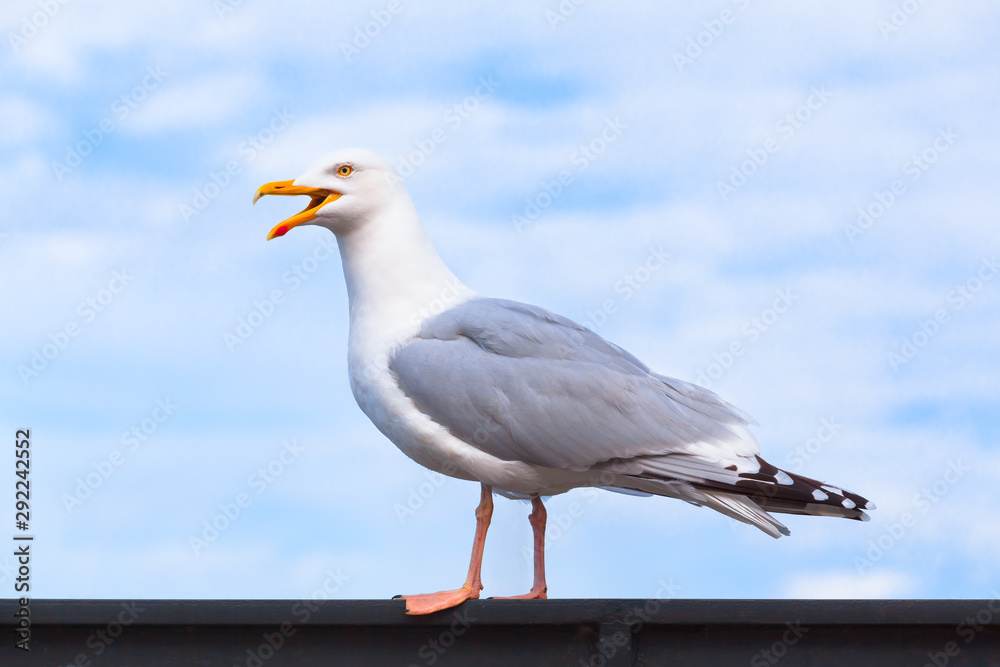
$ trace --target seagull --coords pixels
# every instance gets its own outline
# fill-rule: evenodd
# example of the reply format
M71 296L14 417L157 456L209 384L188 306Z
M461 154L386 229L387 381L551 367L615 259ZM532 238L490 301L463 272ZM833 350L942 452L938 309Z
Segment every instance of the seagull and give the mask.
M636 495L669 497L708 507L776 538L790 533L770 512L867 520L872 504L858 494L777 468L761 458L750 416L703 387L655 373L635 356L571 320L530 304L479 295L459 280L435 251L400 177L389 162L365 149L346 149L326 155L297 179L267 183L255 192L254 203L264 195L304 195L310 198L306 208L276 225L266 237L270 241L301 225L321 225L335 234L340 251L349 301L348 367L352 392L359 406L381 432L412 460L436 472L482 485L471 559L465 583L456 590L404 596L407 614L429 614L480 597L483 548L493 509L493 494L530 501L534 549L534 578L531 590L519 599L546 599L544 544L546 514L542 498L589 486Z

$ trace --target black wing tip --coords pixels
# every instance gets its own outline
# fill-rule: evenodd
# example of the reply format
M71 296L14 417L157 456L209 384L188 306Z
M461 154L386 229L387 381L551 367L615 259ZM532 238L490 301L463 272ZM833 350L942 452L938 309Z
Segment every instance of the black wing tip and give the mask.
M755 456L759 466L756 472L739 473L735 487L743 489L745 494L766 509L782 512L810 514L809 505L817 509L816 514L828 514L830 510L820 511L820 507L836 508L836 516L866 521L871 519L861 510L875 510L875 504L858 494L845 490L840 487L780 469L759 456Z

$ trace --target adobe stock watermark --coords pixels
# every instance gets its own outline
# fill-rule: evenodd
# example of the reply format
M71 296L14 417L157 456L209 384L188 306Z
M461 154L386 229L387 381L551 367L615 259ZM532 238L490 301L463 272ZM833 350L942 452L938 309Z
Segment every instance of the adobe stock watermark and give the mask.
M439 295L412 313L410 317L411 324L418 325L428 318L438 315L457 303L458 299L469 294L469 290L456 278L452 278L446 284Z
M565 509L556 511L548 510L544 537L547 550L557 544L585 514L586 507L594 504L600 496L601 487L607 487L613 484L615 475L609 471L603 471L595 478L590 480L587 486L580 487L580 495L587 505L571 500ZM533 539L521 546L521 552L526 564L532 565L534 561Z
M751 667L765 667L776 664L788 654L789 650L799 642L810 629L801 625L801 621L798 620L794 623L785 623L786 629L779 639L766 648L753 655L750 660Z
M246 316L238 318L236 326L232 332L223 332L222 337L227 349L232 353L252 336L264 323L270 319L281 305L285 303L288 295L296 291L319 270L321 266L338 252L335 237L331 234L321 234L311 252L281 275L282 283L288 286L287 291L277 287L260 299L254 299L252 307Z
M607 636L602 635L598 643L597 650L588 660L580 658L578 664L582 667L605 667L617 654L622 647L631 644L633 635L641 631L642 627L656 616L662 608L664 601L668 602L680 594L680 587L672 578L666 581L661 578L658 582L659 586L655 594L655 598L634 605L619 619L613 619L621 628Z
M436 296L429 299L412 310L408 320L416 332L425 320L433 317L469 298L476 296L469 288L456 278L451 278ZM390 355L383 352L377 354L365 362L360 367L351 369L351 377L360 381L364 380L380 382L389 371L390 361ZM496 423L491 421L486 428L479 426L474 434L476 438L487 437L489 431Z
M826 445L833 441L838 432L843 429L843 425L838 423L834 417L820 419L820 425L815 434L786 455L785 460L785 468L792 472L798 472L802 470L806 463L816 456Z
M81 301L76 310L79 319L71 319L57 331L48 333L48 341L39 348L32 349L30 362L19 364L16 370L25 388L46 369L69 346L73 339L80 335L86 326L93 322L99 314L107 310L134 278L125 268L113 272L111 279L96 294Z
M858 216L853 224L847 224L843 227L848 240L852 244L869 230L907 191L907 181L902 178L893 180L885 190L876 190L868 204L857 208ZM949 127L938 132L938 136L921 152L913 155L903 164L902 171L911 183L918 181L938 160L941 156L949 150L960 136Z
M903 511L896 520L885 523L881 533L875 540L869 540L865 554L855 556L854 560L855 568L860 575L864 575L880 561L916 526L920 519L931 511L973 468L963 462L961 457L948 462L946 471L929 485L922 488L911 500L912 510Z
M37 4L38 10L23 18L18 32L8 32L8 40L12 51L16 56L32 40L40 34L59 13L64 6L70 4L71 0L38 0Z
M238 159L231 160L218 170L209 171L207 180L201 185L195 188L189 201L178 203L178 211L184 223L188 223L190 219L203 211L233 182L233 178L241 173L245 165L253 160L287 128L296 117L285 108L272 110L272 115L267 124L254 134L246 136L237 147Z
M324 603L335 595L352 576L343 573L340 567L329 569L325 573L326 577L321 585L312 591L309 597L299 601L292 607L291 612L297 623L302 624L308 623L312 614L319 610Z
M214 11L218 20L222 20L240 8L244 6L245 0L213 0L212 5Z
M898 32L901 28L907 24L909 20L919 12L922 7L926 4L927 0L905 0L902 3L894 4L892 10L887 18L880 19L875 23L885 42L887 42L892 34Z
M424 471L425 481L409 488L405 503L396 502L393 508L399 522L402 526L421 509L436 493L454 473L458 472L459 468L450 460L445 462L442 473L428 469Z
M973 615L967 616L965 620L956 626L955 631L964 645L971 644L982 631L993 622L995 615L1000 614L1000 590L994 588L991 592L992 598ZM940 651L927 653L928 660L923 667L946 667L950 664L952 659L960 655L963 647L956 641L947 641ZM963 660L961 664L966 664Z
M296 620L285 620L274 630L261 633L262 642L246 649L246 657L242 664L246 667L263 667L265 663L276 655L297 632L295 625L308 623L313 613L319 610L323 604L339 591L350 576L345 575L338 566L335 571L328 568L325 573L326 577L322 585L314 590L309 598L296 602L291 609L291 614ZM233 667L240 667L235 662Z
M436 638L425 643L417 650L417 656L422 660L423 664L428 666L433 665L454 645L459 637L463 636L478 619L471 615L470 609L462 609L457 611L453 611L451 615L453 619L449 627L441 631ZM419 667L418 663L410 663L409 667Z
M408 320L414 331L418 331L425 320L441 313L460 302L476 295L456 278L451 278L436 296L428 299L423 305L418 306L412 310ZM387 374L391 373L390 366L390 354L383 351L353 366L350 371L352 386L356 390L356 383L371 382L381 382ZM477 426L472 436L477 443L485 442L499 426L491 419ZM415 495L411 492L407 505L412 510L417 502L422 507L424 502L416 500L423 493ZM447 475L454 470L452 461L447 461L443 464ZM430 478L434 488L440 488L441 483L435 476ZM397 513L404 513L405 507L397 503ZM429 499L429 495L424 494L424 500ZM400 514L401 523L404 517ZM427 489L421 484L421 489Z
M713 361L706 367L698 371L695 382L706 388L711 389L714 382L720 379L734 365L736 360L745 354L749 345L759 340L763 334L770 330L781 317L791 309L792 305L801 298L792 292L791 288L776 290L776 296L769 307L764 308L759 315L750 318L740 328L740 333L745 339L734 340L726 349L721 352L713 354Z
M525 200L525 206L521 212L512 215L511 222L519 233L536 222L541 216L575 181L574 173L569 169L562 169L550 180L543 180L539 191ZM577 147L569 156L569 164L576 169L577 174L584 172L618 140L628 125L616 116L606 118L602 130L588 142Z
M414 141L414 149L404 155L400 155L392 162L401 181L407 179L435 153L438 147L449 139L449 131L457 130L460 126L480 109L485 102L491 98L502 82L495 79L493 73L484 77L479 77L474 92L445 109L442 115L443 124L432 129L425 137Z
M350 43L341 40L339 48L348 63L361 54L403 10L403 6L400 0L391 0L381 9L370 11L371 20L354 28L353 38Z
M89 652L84 651L77 654L72 662L67 664L86 666L93 664L91 658L99 658L124 634L125 630L137 620L145 608L139 607L137 602L121 602L121 609L114 620L89 635L85 641L85 645Z
M211 518L203 521L200 533L189 535L188 543L195 556L199 556L238 520L253 503L254 497L248 491L241 491L234 496L232 500L218 505L219 511ZM248 477L246 485L257 495L264 493L301 455L305 451L305 447L299 445L293 440L286 440L278 454L266 464L260 467Z
M82 477L76 477L76 486L72 494L63 492L61 499L65 510L71 514L82 506L125 462L131 453L135 452L151 438L173 415L180 406L167 397L155 399L155 406L148 416L128 430L122 433L120 439L121 449L112 450L105 459L90 463L93 470Z
M659 246L649 246L646 259L614 284L613 290L619 297L605 299L597 309L588 310L582 324L593 331L600 330L619 310L620 304L628 301L648 283L652 276L666 266L672 254L664 251L663 244Z
M731 9L727 8L720 11L717 18L709 19L702 22L704 29L689 37L683 51L674 51L673 60L679 72L683 72L685 67L692 65L714 45L716 41L739 16ZM751 4L751 0L733 0L733 4L741 11L746 10Z
M913 360L921 350L925 349L929 344L951 320L952 314L961 310L1000 272L1000 264L996 254L991 257L983 257L979 266L974 275L948 292L945 299L948 306L937 309L932 316L920 321L918 327L909 335L901 339L894 350L887 353L887 361L893 372Z
M551 30L556 30L559 25L566 22L577 10L581 6L587 1L585 0L561 0L555 9L546 9L544 13L545 18L548 23Z
M446 459L441 466L441 471L429 470L424 471L425 481L411 487L408 491L405 504L399 502L395 503L393 509L401 525L405 523L427 504L447 481L463 471L452 459ZM472 441L474 445L486 443L495 435L502 433L504 426L487 417L480 421L472 433ZM366 372L377 373L377 369L370 369L366 367ZM385 363L388 369L389 362L386 358Z
M715 185L724 203L734 193L745 185L770 159L780 148L783 140L787 141L810 120L829 100L834 95L823 85L818 87L813 86L805 101L793 110L785 114L783 118L775 124L773 134L763 141L759 147L746 150L749 158L732 167L727 181L718 180Z
M97 147L112 133L116 130L120 123L129 117L170 74L158 64L146 67L145 73L140 82L111 102L109 114L97 122L96 126L83 130L83 138L65 148L65 155L62 161L53 161L51 165L54 174L59 182L82 165L86 157L92 154Z
M405 503L394 503L394 510L400 523L403 524L415 515L437 493L447 480L463 473L461 467L449 458L443 461L439 470L424 470L424 476L427 480L409 488ZM471 439L474 446L484 444L497 435L504 435L505 426L487 416L477 423L471 434ZM368 375L369 380L381 378L386 372L390 372L390 362L387 356L383 356L371 365L366 365L363 372Z
M335 570L329 569L325 572L326 578L321 586L314 590L310 598L299 601L291 608L291 613L300 624L307 623L313 614L343 586L344 582L350 579L349 575L344 575L339 567ZM269 632L265 631L261 635L262 640L257 646L248 648L246 652L246 657L243 663L246 667L261 667L286 645L287 640L294 636L297 630L293 621L285 620L273 631Z

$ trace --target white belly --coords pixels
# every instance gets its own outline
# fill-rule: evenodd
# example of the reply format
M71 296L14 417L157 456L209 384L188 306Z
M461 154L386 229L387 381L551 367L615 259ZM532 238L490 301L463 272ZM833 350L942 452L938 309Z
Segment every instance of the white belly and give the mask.
M421 465L442 474L461 479L480 481L509 494L529 496L547 490L549 486L544 479L540 469L522 462L504 461L482 451L450 434L447 429L419 411L411 399L406 396L388 369L388 355L366 357L356 351L349 356L349 370L352 390L360 407L380 431L384 434L406 455Z

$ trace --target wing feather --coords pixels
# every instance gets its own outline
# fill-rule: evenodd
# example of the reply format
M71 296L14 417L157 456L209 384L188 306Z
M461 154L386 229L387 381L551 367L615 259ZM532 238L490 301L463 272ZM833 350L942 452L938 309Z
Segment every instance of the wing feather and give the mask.
M425 322L416 338L400 347L390 358L390 367L403 391L418 408L462 440L502 460L573 471L605 470L616 474L616 486L635 492L668 495L706 506L757 527L776 538L788 529L766 512L817 514L865 520L871 504L861 496L777 468L759 457L759 446L748 428L754 420L707 389L655 373L630 354L578 324L537 307L505 300L477 298L459 305Z
M636 358L586 328L542 309L499 299L473 299L428 320L417 337L394 352L389 364L404 392L426 413L463 440L501 459L572 470L586 470L601 462L657 454L690 453L728 461L754 456L760 449L747 428L751 418L706 389L653 373Z

